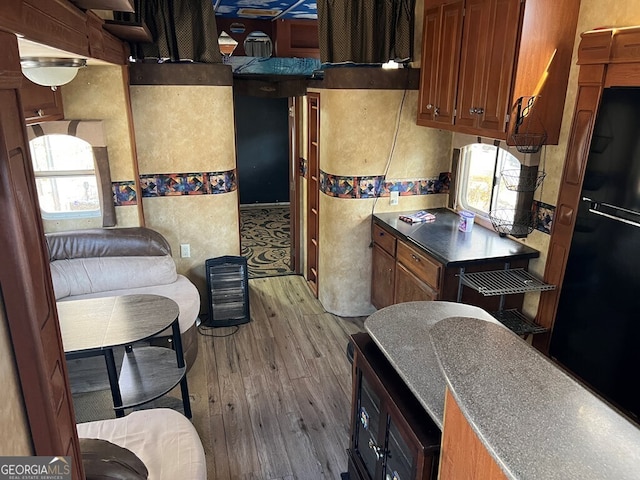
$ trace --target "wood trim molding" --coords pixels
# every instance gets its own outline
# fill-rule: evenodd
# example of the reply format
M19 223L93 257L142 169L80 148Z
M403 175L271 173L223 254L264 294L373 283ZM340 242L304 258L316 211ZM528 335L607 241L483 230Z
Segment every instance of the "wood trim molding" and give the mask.
M309 80L308 88L329 89L387 89L410 90L418 90L420 79L420 69L407 68L401 69L393 69L389 70L376 67L337 67L325 69L323 80Z
M121 41L102 28L104 21L90 11L84 12L67 0L3 0L0 4L0 30L22 35L26 39L54 48L85 57L99 59L112 63L122 65L126 64L128 48L125 43Z
M545 268L544 281L558 286L554 291L542 292L535 322L550 329L548 333L536 335L533 340L533 345L545 354L549 354L549 345L555 321L576 220L576 216L594 127L600 102L604 88L615 86L640 86L640 31L640 26L626 28L601 30L584 32L578 51L578 64L580 68L578 79L578 91L563 172L560 185L555 219L549 247L549 253Z
M44 456L72 456L72 478L84 478L79 445L75 424L75 418L49 266L33 171L18 88L10 85L0 85L0 189L3 193L0 211L0 248L5 254L3 267L0 271L0 293L4 301L6 318L10 333L35 455ZM20 75L20 68L17 39L12 33L0 32L0 46L5 54L0 57L0 71Z
M187 85L210 86L233 86L233 78L231 66L222 64L188 63L168 63L132 63L130 66L130 85L140 86L165 85Z

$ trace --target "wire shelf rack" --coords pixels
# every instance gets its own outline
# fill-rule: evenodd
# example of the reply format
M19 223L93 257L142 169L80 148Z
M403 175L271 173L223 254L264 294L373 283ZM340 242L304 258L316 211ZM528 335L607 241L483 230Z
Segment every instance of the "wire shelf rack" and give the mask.
M514 269L468 273L459 273L461 283L475 290L484 296L490 296L516 294L531 292L535 292L546 291L555 289L555 285L546 284L525 270L520 268Z
M517 310L513 309L490 313L491 315L512 331L518 335L523 336L531 334L537 334L547 332L548 329L535 323Z

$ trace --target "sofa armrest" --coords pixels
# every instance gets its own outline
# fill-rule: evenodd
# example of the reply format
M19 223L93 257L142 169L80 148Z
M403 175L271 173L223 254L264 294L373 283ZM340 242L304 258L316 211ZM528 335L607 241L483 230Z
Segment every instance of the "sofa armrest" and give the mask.
M50 261L66 259L100 257L145 256L156 256L171 255L171 249L169 243L159 232L143 227L132 227L131 228L91 229L52 233L45 235L49 253Z

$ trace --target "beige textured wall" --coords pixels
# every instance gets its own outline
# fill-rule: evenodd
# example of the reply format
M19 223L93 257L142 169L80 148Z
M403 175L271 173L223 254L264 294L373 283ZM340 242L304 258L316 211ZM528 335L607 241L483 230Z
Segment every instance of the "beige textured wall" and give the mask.
M319 299L329 312L344 316L369 315L373 310L370 300L371 254L369 246L371 239L371 212L396 211L445 206L448 195L429 195L401 197L398 206L390 207L388 198L372 199L341 199L320 194L319 275ZM387 168L403 94L402 90L324 90L319 90L321 118L320 137L320 169L330 174L349 176L382 175ZM430 178L450 169L451 133L416 126L418 91L408 91L402 108L395 151L388 166L387 180Z
M232 87L193 86L132 86L131 95L140 174L213 172L232 170L236 167L236 160ZM238 194L234 192L212 195L169 196L143 199L146 225L164 235L170 243L178 271L192 280L200 290L202 298L206 298L206 284L204 274L205 259L226 255L240 255ZM180 244L191 244L191 258L180 258Z
M604 2L596 0L582 0L580 10L578 22L568 89L565 105L559 145L546 147L545 168L547 174L541 190L536 192L535 198L556 206L560 181L567 151L568 141L575 105L577 93L577 82L579 69L576 64L577 58L577 50L580 40L580 33L599 27L620 27L640 25L640 4L636 1ZM524 242L541 252L540 258L530 262L530 270L541 277L544 272L550 240L550 236L535 230ZM526 296L524 310L527 315L536 316L539 299L539 294L530 294Z
M70 83L61 88L65 119L70 120L87 120L91 119L102 120L107 142L112 181L136 180L134 173L134 156L129 134L130 119L127 106L127 93L124 67L112 65L98 66L93 65L79 70L77 77ZM63 231L75 229L100 228L102 224L100 217L87 219L44 221L45 232ZM139 226L138 206L123 206L116 208L118 227Z
M4 305L0 296L0 385L2 385L2 394L0 394L0 402L3 406L0 410L0 431L4 433L0 437L0 453L4 456L21 456L33 454L31 443L30 431L25 414L21 389L13 354L13 350L6 320Z

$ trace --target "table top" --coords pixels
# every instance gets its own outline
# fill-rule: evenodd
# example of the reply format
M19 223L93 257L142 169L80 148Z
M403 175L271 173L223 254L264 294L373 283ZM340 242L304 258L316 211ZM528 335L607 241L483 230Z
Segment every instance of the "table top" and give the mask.
M379 213L374 216L377 221L385 224L402 236L424 250L446 266L460 266L478 263L500 261L512 261L539 257L539 252L532 248L508 237L501 237L495 232L475 223L471 232L462 232L458 230L459 217L456 213L444 208L426 210L436 215L436 221L412 225L399 220L399 213ZM416 212L404 212L408 214Z
M103 349L128 344L147 339L161 332L168 327L178 318L179 308L175 301L163 296L144 294L76 300L57 303L58 313L65 353L69 353Z

